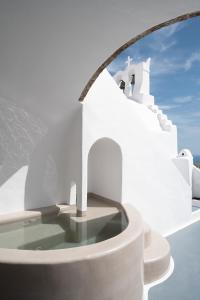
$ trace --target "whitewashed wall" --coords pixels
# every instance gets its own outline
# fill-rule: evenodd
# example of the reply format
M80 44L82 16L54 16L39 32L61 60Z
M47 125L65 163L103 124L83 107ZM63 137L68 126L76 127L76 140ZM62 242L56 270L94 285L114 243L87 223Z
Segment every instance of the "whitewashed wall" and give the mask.
M97 140L106 137L111 138L120 145L122 153L122 202L126 202L130 203L138 208L146 222L161 232L164 233L185 222L190 218L191 210L191 188L182 175L172 160L177 156L177 142L176 127L170 132L163 131L160 126L155 114L144 105L135 102L126 98L106 69L99 77L90 91L83 105L83 192L84 200L86 200L87 188L87 166L88 154L91 147ZM114 193L115 183L111 181L113 188L113 195L110 193L110 198L115 197ZM89 192L93 192L93 186L89 184Z
M89 79L97 69L113 52L130 39L153 26L183 14L200 9L199 0L175 2L171 0L167 1L145 0L104 1L76 0L71 1L55 0L9 0L0 0L0 96L3 100L1 107L0 161L2 165L0 176L1 189L2 185L12 179L13 175L25 165L28 167L28 175L25 183L25 176L21 176L20 187L25 187L24 198L20 192L20 205L13 206L11 198L15 197L14 188L9 198L1 197L0 202L6 204L6 210L12 211L19 210L24 206L25 209L68 201L72 181L77 183L78 196L80 200L82 175L81 170L81 119L80 114L81 106L78 102L78 98ZM16 117L10 114L10 107L6 114L2 112L14 104L14 110L18 110ZM9 122L10 130L6 129ZM4 212L3 207L0 213Z
M27 108L26 105L18 104L12 99L0 97L0 214L47 206L59 203L65 203L70 201L70 186L72 181L76 181L78 197L81 198L81 178L82 174L81 169L81 119L82 109L81 105L77 100L74 110L70 112L71 116L67 113L63 111L63 117L56 124L52 124L45 118L42 112L39 116L34 110L34 108Z

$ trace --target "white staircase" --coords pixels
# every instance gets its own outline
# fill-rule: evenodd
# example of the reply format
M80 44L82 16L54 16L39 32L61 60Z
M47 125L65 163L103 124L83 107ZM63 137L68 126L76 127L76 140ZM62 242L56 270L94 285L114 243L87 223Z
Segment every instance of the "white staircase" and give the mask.
M167 115L163 114L162 110L160 110L158 106L153 104L151 105L148 106L148 107L151 111L157 115L157 118L159 122L161 128L165 131L171 131L174 125L172 124L171 120L168 119Z

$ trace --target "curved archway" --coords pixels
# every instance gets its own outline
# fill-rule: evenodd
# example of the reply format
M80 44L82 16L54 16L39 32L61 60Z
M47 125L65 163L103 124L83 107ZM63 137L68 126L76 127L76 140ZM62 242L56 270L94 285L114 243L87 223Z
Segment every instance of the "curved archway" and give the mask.
M109 138L101 138L94 143L91 148L88 155L88 193L92 193L116 201L121 202L122 194L122 154L120 146L113 140Z
M200 11L194 11L196 12L191 12L177 17L154 26L146 30L140 34L134 37L128 41L120 47L107 58L99 67L91 77L85 86L79 98L79 102L83 102L85 97L93 84L100 74L117 56L126 49L130 46L137 42L139 40L151 33L162 28L176 23L182 21L195 17L200 16Z

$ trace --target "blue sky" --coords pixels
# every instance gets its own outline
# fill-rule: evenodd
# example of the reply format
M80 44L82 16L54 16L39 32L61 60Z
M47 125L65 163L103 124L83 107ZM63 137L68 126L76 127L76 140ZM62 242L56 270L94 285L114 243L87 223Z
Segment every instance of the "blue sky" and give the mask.
M128 48L115 59L108 67L109 72L113 75L119 70L124 68L127 56L131 56L134 62L138 62L151 57L151 94L155 96L155 102L168 116L178 128L178 143L179 151L182 147L191 149L192 153L200 155L200 17L196 17L191 19L171 25L155 32L147 36Z

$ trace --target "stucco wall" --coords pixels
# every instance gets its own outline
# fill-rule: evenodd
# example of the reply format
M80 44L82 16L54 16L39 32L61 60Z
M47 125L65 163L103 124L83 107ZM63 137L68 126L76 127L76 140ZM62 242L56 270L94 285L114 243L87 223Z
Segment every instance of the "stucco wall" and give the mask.
M9 0L0 0L0 36L1 40L0 47L0 90L1 96L8 97L19 103L26 103L27 107L32 108L47 119L55 122L62 117L66 111L72 108L79 97L86 83L99 66L118 48L132 38L153 26L186 13L200 9L199 0L179 0L175 2L171 0L167 2L154 0L148 0L134 1L130 0L118 1L108 0L110 1L72 0L67 1L59 0Z
M191 208L191 187L186 181L172 160L177 156L177 140L176 127L174 126L171 132L163 131L155 114L148 108L144 105L135 102L126 98L106 69L99 77L88 94L83 105L83 189L85 198L87 191L87 162L89 149L97 140L106 137L113 139L120 145L122 153L122 202L127 202L137 207L141 213L145 221L158 230L163 233L185 222L190 218ZM118 183L110 181L113 187Z
M23 202L25 208L48 205L58 202L67 201L69 197L71 181L77 182L78 198L81 196L81 127L80 106L78 99L88 80L101 64L118 48L132 38L153 26L186 13L198 10L200 7L199 0L160 1L154 0L148 1L144 0L138 1L127 0L123 1L89 1L71 0L67 1L59 0L10 0L0 0L0 96L6 108L10 103L24 111L19 122L13 122L13 133L2 126L1 136L0 155L2 165L6 166L7 170L15 169L7 180L25 164L28 168L28 174L26 182L23 176L20 186L25 186L25 199L21 199L18 207L13 208L11 202L6 204L11 210L21 209ZM27 130L24 137L8 143L5 141L14 138ZM0 174L0 180L1 184L7 174L4 167L4 172ZM2 148L6 143L10 146L6 150L6 160ZM10 118L7 113L3 123ZM12 155L7 160L10 150ZM34 124L28 126L29 121Z
M72 181L76 182L77 186L78 198L81 194L81 112L81 104L77 102L77 107L71 112L71 116L65 116L61 121L56 123L56 126L52 125L35 112L24 105L19 105L12 100L1 97L0 100L0 214L18 211L26 209L48 206L58 203L69 201L70 195L70 186Z

